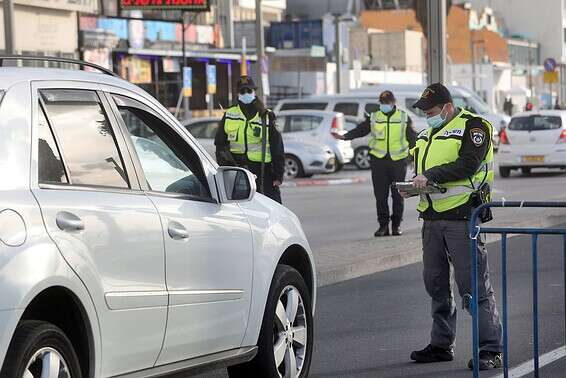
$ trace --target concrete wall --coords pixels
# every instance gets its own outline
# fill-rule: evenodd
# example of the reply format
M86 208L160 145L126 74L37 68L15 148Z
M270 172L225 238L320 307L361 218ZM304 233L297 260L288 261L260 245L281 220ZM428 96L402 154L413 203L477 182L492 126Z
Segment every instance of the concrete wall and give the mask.
M77 13L73 11L48 9L19 5L15 5L14 19L15 31L15 51L20 52L25 51L29 52L70 53L76 53L78 50L78 32ZM3 12L0 6L0 49L4 49L5 44L4 31Z
M422 71L424 68L423 45L423 36L421 32L413 31L405 31L401 32L392 32L372 33L369 37L369 48L371 56L371 66L376 68L383 69L392 68L396 70L411 71Z

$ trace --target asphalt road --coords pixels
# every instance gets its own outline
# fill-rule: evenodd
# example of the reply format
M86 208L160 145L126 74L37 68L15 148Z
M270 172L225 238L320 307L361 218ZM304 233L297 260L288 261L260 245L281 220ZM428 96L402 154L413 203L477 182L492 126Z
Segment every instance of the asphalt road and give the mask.
M298 215L308 238L311 246L315 253L341 245L345 246L359 241L373 238L373 234L377 228L377 220L375 202L369 171L361 171L349 168L342 172L324 176L317 176L317 178L326 178L363 177L367 179L364 183L347 185L283 188L282 195L284 204ZM560 171L535 170L533 174L526 176L515 171L510 178L502 179L496 175L494 190L494 201L503 198L507 200L555 200L566 199L566 175ZM418 198L412 198L405 201L405 209L403 229L408 230L413 230L421 227L416 208ZM543 211L535 210L529 214L542 215Z
M466 366L471 354L471 322L468 314L460 310L458 337L455 349L457 358L452 362L422 365L409 362L410 351L424 347L428 342L431 321L430 317L429 300L422 283L422 265L418 263L320 288L316 315L315 346L311 377L467 377L472 376ZM508 291L510 346L510 366L514 367L532 358L532 307L530 238L523 236L509 239ZM540 349L541 355L565 344L564 318L564 301L562 263L562 238L558 236L545 236L540 240L539 269ZM501 310L501 281L498 245L489 245L493 285L497 293L498 305ZM565 377L566 359L560 359L542 368L540 377ZM216 371L200 377L226 377L225 371ZM494 377L502 371L483 373L481 377Z

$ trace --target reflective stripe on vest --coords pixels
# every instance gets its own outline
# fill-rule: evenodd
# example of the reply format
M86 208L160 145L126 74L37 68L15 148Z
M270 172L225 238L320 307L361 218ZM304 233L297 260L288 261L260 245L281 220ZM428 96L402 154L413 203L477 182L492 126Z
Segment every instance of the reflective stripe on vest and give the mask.
M410 152L417 159L416 166L418 175L433 167L452 162L459 158L459 153L463 137L470 137L464 134L467 120L478 117L462 109L455 118L431 137L432 132L429 128L419 134L415 148ZM445 183L440 185L446 189L446 193L437 193L426 195L421 195L421 200L418 206L420 212L426 211L431 204L435 212L445 212L463 205L467 203L472 193L478 190L481 185L487 182L492 186L494 177L493 150L491 143L492 126L487 121L482 119L490 133L486 138L485 143L490 143L488 151L480 166L472 177L454 182Z
M407 118L406 112L397 109L390 117L380 111L372 113L370 117L370 124L371 134L369 144L371 154L379 158L385 157L388 153L392 160L396 161L407 158L409 154L409 143L406 138Z
M227 109L225 116L224 129L230 144L230 152L237 155L241 155L246 154L249 161L256 162L261 162L262 158L262 127L261 118L258 113L248 121L238 105ZM269 140L269 117L267 117L266 134L266 141L265 162L270 164L271 158Z

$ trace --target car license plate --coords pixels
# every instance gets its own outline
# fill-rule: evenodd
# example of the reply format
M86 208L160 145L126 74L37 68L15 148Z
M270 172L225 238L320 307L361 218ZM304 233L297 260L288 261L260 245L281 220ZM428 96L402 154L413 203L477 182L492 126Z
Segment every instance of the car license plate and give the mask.
M523 156L522 159L523 162L536 162L540 163L544 162L544 156Z

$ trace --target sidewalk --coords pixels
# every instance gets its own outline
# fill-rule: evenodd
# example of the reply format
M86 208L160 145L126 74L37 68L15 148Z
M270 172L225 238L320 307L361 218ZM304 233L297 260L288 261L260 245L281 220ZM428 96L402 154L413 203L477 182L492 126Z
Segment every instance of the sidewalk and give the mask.
M352 243L337 243L332 246L314 252L318 276L318 285L323 286L418 262L422 260L422 246L420 229L413 229L398 237L370 238ZM494 209L495 220L489 224L493 227L548 227L560 224L566 224L566 212L562 209L523 209ZM501 237L494 235L489 235L487 242L497 242Z

